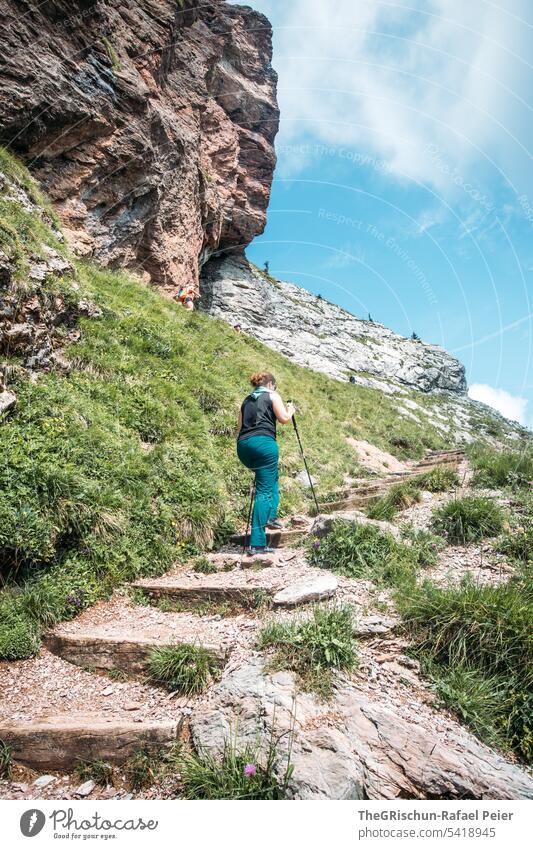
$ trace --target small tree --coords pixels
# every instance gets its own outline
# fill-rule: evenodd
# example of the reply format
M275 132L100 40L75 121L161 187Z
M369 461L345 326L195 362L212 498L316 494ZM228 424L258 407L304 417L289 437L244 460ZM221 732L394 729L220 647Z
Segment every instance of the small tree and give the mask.
M264 272L267 274L269 274L269 262L268 260L264 262Z

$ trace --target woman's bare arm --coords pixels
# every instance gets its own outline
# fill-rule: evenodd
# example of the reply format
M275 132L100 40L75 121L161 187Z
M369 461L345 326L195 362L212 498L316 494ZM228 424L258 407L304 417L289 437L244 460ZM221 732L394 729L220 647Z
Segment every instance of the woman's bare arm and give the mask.
M285 406L280 396L277 392L271 394L273 409L277 419L280 423L285 424L291 420L295 411L294 405L290 402Z

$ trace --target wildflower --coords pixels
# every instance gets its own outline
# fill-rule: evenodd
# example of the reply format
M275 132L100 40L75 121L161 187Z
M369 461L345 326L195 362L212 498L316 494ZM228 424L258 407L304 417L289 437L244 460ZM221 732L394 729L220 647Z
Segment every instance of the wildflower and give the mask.
M245 765L244 770L244 775L247 777L251 777L255 776L257 772L257 768L254 764L250 763L249 763Z
M315 540L313 544L313 547L315 551L318 551L320 549L321 545L320 540Z

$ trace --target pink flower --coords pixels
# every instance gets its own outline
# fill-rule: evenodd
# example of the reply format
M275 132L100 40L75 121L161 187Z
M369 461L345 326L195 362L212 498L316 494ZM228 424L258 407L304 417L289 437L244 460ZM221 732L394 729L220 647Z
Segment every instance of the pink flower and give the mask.
M255 765L251 763L249 763L245 765L244 770L244 775L247 777L252 777L256 775L257 771L257 769Z

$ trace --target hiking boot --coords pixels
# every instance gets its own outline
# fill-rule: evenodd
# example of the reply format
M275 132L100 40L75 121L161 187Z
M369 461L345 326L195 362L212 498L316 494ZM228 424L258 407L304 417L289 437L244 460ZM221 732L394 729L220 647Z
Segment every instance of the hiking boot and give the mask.
M249 556L254 556L258 554L271 554L275 553L275 549L267 546L261 547L251 547L246 550L246 554Z
M267 523L266 528L273 530L282 530L284 526L283 525L278 519L275 519Z

